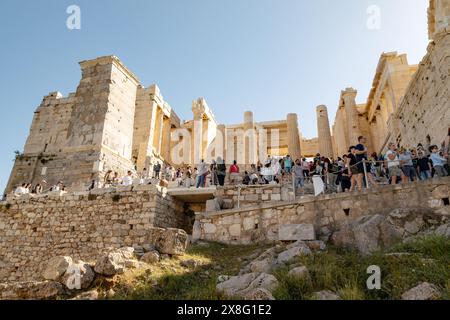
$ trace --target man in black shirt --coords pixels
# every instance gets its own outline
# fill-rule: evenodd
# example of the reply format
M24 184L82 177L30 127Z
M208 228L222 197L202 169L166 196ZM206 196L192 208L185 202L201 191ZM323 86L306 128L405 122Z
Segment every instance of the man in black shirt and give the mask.
M424 155L423 151L419 151L418 153L417 166L416 168L419 176L421 180L426 180L431 178L432 166L429 158Z
M363 180L364 170L364 164L363 160L367 160L367 156L368 152L366 147L365 145L366 141L366 137L361 136L359 137L358 138L358 143L355 148L356 150L355 154L356 158L358 172L356 178L357 184L359 189L362 191Z

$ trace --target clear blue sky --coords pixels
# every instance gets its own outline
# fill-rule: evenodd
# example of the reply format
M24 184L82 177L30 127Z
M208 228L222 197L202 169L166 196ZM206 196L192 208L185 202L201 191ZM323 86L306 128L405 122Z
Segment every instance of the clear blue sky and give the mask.
M315 106L326 103L333 121L341 89L351 85L359 90L358 102L364 102L368 95L379 56L382 52L395 51L408 54L410 63L417 64L427 51L427 0L316 0L312 1L294 0L104 0L85 1L81 0L0 0L0 65L2 72L0 79L1 123L0 191L5 187L11 170L14 150L23 150L35 108L39 105L43 96L52 91L60 91L65 95L75 91L80 78L79 61L112 54L117 55L140 79L143 85L158 84L165 98L183 119L191 118L191 100L201 96L205 97L220 123L236 123L242 121L244 111L253 109L256 121L283 119L287 113L298 112L302 132L305 137L314 137L316 133ZM77 4L81 9L81 30L66 29L67 6ZM368 30L366 23L369 16L366 11L370 5L377 5L381 10L381 30Z

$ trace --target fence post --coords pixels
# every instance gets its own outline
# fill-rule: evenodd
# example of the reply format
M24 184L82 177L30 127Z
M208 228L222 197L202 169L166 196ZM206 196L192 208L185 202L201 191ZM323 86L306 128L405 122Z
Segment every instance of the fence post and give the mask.
M366 159L364 159L362 160L363 164L364 173L366 184L366 188L369 189L370 189L367 173Z

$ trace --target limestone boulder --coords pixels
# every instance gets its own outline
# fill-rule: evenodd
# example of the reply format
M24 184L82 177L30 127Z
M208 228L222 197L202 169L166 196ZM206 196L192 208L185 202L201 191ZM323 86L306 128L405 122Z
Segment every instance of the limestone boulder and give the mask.
M304 266L298 266L300 267L296 267L290 270L288 274L289 276L294 277L300 279L308 279L310 276L308 269Z
M64 294L64 289L61 283L54 281L31 281L27 282L0 283L0 300L52 300Z
M433 231L434 235L441 236L448 238L450 238L450 223L448 223L440 226L435 230Z
M268 249L262 253L252 261L249 263L247 271L255 273L269 273L276 264L277 251L278 247L273 247L269 249Z
M123 273L127 266L128 261L135 258L134 253L134 248L126 247L107 253L103 255L96 261L94 269L96 273L107 276L111 276Z
M372 215L374 216L369 216L358 219L356 224L353 229L355 244L359 251L363 254L369 254L381 249L386 248L391 246L402 237L401 233L393 225L388 223L385 217L381 215Z
M271 292L266 289L262 288L255 288L257 289L253 289L246 293L243 297L246 300L262 301L266 301L275 300Z
M153 244L158 251L163 254L178 255L182 255L184 254L188 244L188 235L184 230L172 228L163 229L161 228L151 228L148 232L148 241L146 242Z
M184 260L180 262L180 265L185 268L190 269L196 269L199 264L200 263L196 260L192 259L187 259L189 260Z
M427 282L423 282L417 286L407 291L401 296L402 300L435 300L440 298L441 294L438 288L434 285Z
M312 252L306 245L304 246L296 246L286 250L280 253L277 258L277 264L284 264L292 260L297 257L308 255L312 254Z
M325 291L321 291L313 293L312 298L312 300L319 300L323 301L328 300L341 300L340 297L331 291L327 290L323 290Z
M394 225L383 215L376 214L376 215L363 216L350 223L345 223L341 225L338 231L333 234L332 239L335 245L357 249L360 253L365 255L370 254L378 250L392 246L401 239L403 235L400 229Z
M160 255L158 251L154 250L152 251L147 252L141 257L140 261L141 261L148 264L152 264L156 263L160 261Z
M42 275L44 279L49 280L58 281L63 277L67 270L69 266L73 264L72 258L68 256L57 256L52 258L47 262L47 263Z
M88 291L82 293L69 300L98 300L99 298L99 294L97 290L92 290Z
M216 289L219 293L222 293L229 297L244 297L249 294L254 290L260 288L268 290L270 292L274 290L279 284L277 279L272 275L264 273L249 273L244 275L231 277L227 280L217 284Z
M95 274L91 266L86 263L82 261L80 261L71 264L68 268L66 272L59 281L69 289L72 290L81 290L89 288L95 278Z

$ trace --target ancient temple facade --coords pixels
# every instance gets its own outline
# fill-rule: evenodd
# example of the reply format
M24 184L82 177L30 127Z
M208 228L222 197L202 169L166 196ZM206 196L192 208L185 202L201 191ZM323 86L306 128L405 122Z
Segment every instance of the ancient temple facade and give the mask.
M300 131L296 114L288 114L285 120L256 123L251 112L246 112L243 117L243 123L231 125L219 124L204 98L195 99L192 104L193 120L182 121L163 97L157 85L143 87L138 79L116 56L106 56L80 63L82 76L76 92L64 97L58 92L47 94L35 112L23 153L18 154L6 189L6 194L19 184L28 183L36 184L45 179L49 186L61 181L72 190L83 189L93 181L101 181L107 171L112 170L122 176L129 170L151 174L154 164L159 163L176 167L186 165L196 166L203 158L208 164L220 157L229 164L236 160L240 165L247 166L264 160L268 155L283 156L289 153L294 157L301 157Z
M428 14L429 44L426 55L419 65L409 65L406 55L395 52L383 53L379 60L369 96L364 104L356 104L357 91L351 87L342 91L339 101L339 105L332 129L333 151L334 157L343 156L348 150L349 146L356 144L358 136L362 135L367 138L368 149L372 152L383 153L387 151L388 144L392 142L407 148L414 148L420 143L426 147L434 144L440 146L444 140L450 126L450 0L430 0Z

